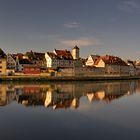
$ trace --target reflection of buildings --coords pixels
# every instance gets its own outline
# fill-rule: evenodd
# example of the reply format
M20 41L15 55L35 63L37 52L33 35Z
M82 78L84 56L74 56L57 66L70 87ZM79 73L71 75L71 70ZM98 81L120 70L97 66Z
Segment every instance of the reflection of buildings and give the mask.
M59 92L53 91L55 92L51 91L48 91L46 95L45 104L44 102L45 107L49 107L52 106L54 110L55 109L60 108L65 108L65 109L70 107L77 108L79 105L79 100L74 97L71 93Z
M17 99L18 103L21 103L27 106L34 105L43 105L44 103L45 97L45 93L44 95L45 91L45 87L43 88L42 88L38 85L24 85L19 87L15 90L17 91L16 94L16 101Z
M11 85L7 85L5 84L0 85L0 105L5 105L16 99L18 103L20 103L26 106L39 106L37 105L45 106L46 108L61 109L74 108L78 108L80 103L80 98L84 96L88 96L87 97L90 102L98 101L102 101L109 102L115 99L117 99L124 96L125 95L129 95L133 94L136 90L137 85L138 87L138 82L125 81L121 82L117 81L118 82L103 82L105 83L99 82L98 83L92 82L80 82L64 83L60 82L60 83L40 84L34 84L36 85L30 84Z
M0 106L4 106L8 104L13 101L13 100L15 96L15 94L13 86L10 85L10 86L6 84L1 84L0 87Z
M89 92L87 93L87 97L90 102L96 100L103 100L107 102L109 102L115 99L117 99L125 95L132 94L135 92L136 88L135 84L137 83L134 82L114 82L110 83L98 83L94 84L94 88L93 92ZM90 86L91 88L91 85Z

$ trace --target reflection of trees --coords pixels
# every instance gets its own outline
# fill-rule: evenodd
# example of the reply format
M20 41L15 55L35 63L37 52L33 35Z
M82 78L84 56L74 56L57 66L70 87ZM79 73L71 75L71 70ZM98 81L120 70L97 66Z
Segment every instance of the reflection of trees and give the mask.
M139 82L129 81L124 81L122 82L118 81L116 82L97 82L99 83L91 82L83 82L61 83L41 84L34 84L36 85L31 84L11 85L13 84L6 85L8 84L2 85L0 87L0 103L1 105L5 105L12 101L13 101L15 98L17 102L22 104L26 106L35 106L42 105L46 107L51 107L54 109L62 108L65 109L73 107L71 108L76 108L78 107L80 102L80 98L83 96L87 96L87 98L90 102L97 101L102 101L109 102L115 99L121 98L125 95L129 95L133 94L136 90L137 86L139 91Z

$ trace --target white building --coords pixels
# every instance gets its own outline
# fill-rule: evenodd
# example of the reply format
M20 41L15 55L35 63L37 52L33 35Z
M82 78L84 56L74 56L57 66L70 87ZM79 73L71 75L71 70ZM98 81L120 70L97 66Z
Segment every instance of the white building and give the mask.
M65 50L54 50L54 52L49 52L45 53L45 57L47 62L47 67L50 68L64 67L65 69L66 67L69 68L74 67L74 61L72 56L70 52L71 51Z
M87 66L94 66L95 62L100 56L98 55L89 55L89 56L85 64Z

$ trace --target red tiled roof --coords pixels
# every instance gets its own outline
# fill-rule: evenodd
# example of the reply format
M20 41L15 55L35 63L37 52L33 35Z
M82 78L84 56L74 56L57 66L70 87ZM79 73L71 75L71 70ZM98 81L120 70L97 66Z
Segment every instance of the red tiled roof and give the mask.
M19 63L22 64L33 64L27 59L19 59Z
M51 52L47 52L47 53L51 59L58 59L57 55L55 53Z
M26 55L30 58L28 59L35 60L45 60L45 53L36 52L30 51L31 52L26 52Z
M106 55L107 56L102 56L97 59L95 63L96 66L98 64L100 60L103 60L105 64L112 65L119 65L128 66L126 62L125 62L120 58L119 57Z
M99 58L101 57L98 55L90 55L92 58L94 62Z
M58 57L62 59L73 59L73 58L70 51L66 50L56 50L55 48L55 52Z
M24 54L20 53L16 53L18 54L11 54L11 55L16 61L16 58L21 59L23 59Z

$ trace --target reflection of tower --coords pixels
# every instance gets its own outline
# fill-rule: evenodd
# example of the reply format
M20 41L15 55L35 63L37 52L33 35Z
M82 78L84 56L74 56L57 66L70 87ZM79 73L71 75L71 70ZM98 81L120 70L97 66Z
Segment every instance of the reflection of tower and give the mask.
M46 106L44 107L48 107L52 102L52 91L47 91L46 97L44 105Z
M75 108L75 109L79 107L79 99L78 98L74 98L72 101L71 106Z
M72 55L73 59L79 59L79 49L76 45L72 50Z

